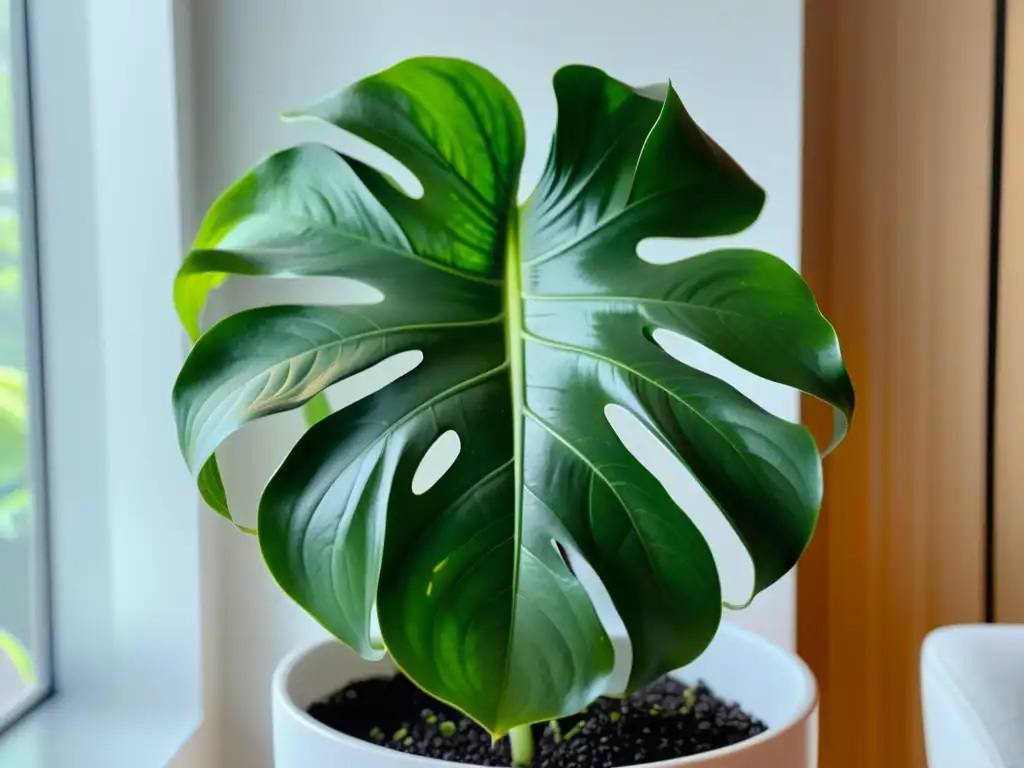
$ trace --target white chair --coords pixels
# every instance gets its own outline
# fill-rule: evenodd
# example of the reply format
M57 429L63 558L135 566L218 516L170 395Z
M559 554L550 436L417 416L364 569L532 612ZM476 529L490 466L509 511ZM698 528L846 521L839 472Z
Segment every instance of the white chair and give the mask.
M921 680L928 768L1024 768L1024 626L1008 625L966 625L941 628L926 637L921 658Z

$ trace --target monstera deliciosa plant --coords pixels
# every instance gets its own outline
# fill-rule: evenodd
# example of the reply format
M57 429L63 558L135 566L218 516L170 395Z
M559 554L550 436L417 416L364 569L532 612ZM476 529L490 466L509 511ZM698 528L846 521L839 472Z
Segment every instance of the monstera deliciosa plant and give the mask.
M855 403L835 334L800 276L779 258L757 250L724 248L659 266L639 259L636 246L644 238L703 238L740 232L757 219L766 197L758 185L692 120L671 85L633 88L590 66L568 66L554 75L558 125L542 180L522 206L516 201L525 141L523 120L511 92L487 70L462 60L418 57L371 76L288 117L320 120L369 141L401 162L422 184L422 196L410 197L385 173L322 144L304 144L272 155L228 189L210 210L174 285L178 312L195 343L175 385L174 402L182 450L210 507L231 517L214 452L224 438L257 418L306 405L332 384L402 351L421 350L423 362L389 386L316 422L298 442L263 491L255 533L267 565L280 586L327 629L366 658L388 654L417 685L468 714L495 735L580 710L605 690L614 660L610 639L565 554L583 559L602 580L627 630L632 648L631 689L695 659L714 637L724 607L715 560L695 525L615 434L603 411L613 403L637 417L699 480L750 552L759 592L794 566L815 528L822 492L820 452L807 429L773 416L728 384L665 353L652 334L658 328L680 333L759 376L800 389L835 406L839 441ZM379 289L384 300L365 306L265 306L231 315L201 334L200 316L207 294L229 275L350 277ZM430 490L414 494L411 481L428 449L449 429L460 435L462 452Z

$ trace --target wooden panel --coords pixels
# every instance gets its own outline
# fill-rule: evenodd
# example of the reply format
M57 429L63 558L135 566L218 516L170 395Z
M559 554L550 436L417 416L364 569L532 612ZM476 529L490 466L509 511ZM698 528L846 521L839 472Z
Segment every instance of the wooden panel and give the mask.
M1002 180L998 320L997 349L994 519L995 617L998 621L1024 623L1024 397L1024 351L1021 346L1021 333L1024 329L1024 219L1020 213L1024 208L1024 8L1018 2L1009 2L1007 11Z
M819 531L798 576L798 646L819 677L822 690L822 768L924 768L916 663L922 638L935 625L984 619L987 308L991 121L993 81L994 0L806 0L804 271L838 330L858 395L857 413L850 439L825 463L826 496ZM825 430L823 410L807 402L805 416L817 433Z

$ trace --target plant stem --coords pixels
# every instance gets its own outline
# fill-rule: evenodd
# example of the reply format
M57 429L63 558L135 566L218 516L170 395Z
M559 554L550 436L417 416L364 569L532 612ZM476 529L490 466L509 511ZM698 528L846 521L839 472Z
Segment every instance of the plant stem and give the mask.
M532 764L534 755L534 743L531 724L513 727L508 734L511 748L512 760L514 766L527 768Z
M509 373L512 396L514 435L515 509L520 509L522 504L522 465L524 384L523 339L523 302L521 288L522 281L518 237L518 212L513 198L510 216L506 257L505 292L504 308L506 313L506 341L509 359ZM519 768L529 768L533 762L534 744L531 725L527 724L511 728L509 738L513 765ZM515 540L518 548L522 535L522 515L516 515ZM519 558L516 557L513 584L518 583Z

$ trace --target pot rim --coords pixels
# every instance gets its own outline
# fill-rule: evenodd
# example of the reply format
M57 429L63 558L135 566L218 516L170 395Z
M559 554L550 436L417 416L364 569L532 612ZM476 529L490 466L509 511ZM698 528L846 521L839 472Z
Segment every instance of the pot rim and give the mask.
M729 623L723 623L718 631L737 635L773 654L780 662L794 667L804 683L804 697L795 716L779 727L771 728L756 736L733 745L691 756L631 765L623 768L677 768L708 763L713 759L752 749L763 743L779 738L796 728L811 716L819 702L816 679L807 664L795 653L784 649L758 634ZM344 644L334 638L328 638L298 647L284 657L275 670L272 681L272 694L277 703L285 709L286 713L320 736L375 754L395 754L395 750L354 737L324 725L295 703L288 691L288 682L297 663L323 646ZM449 768L460 764L429 757L400 753L405 757L418 761L425 768ZM481 768L473 765L462 764L467 768Z

